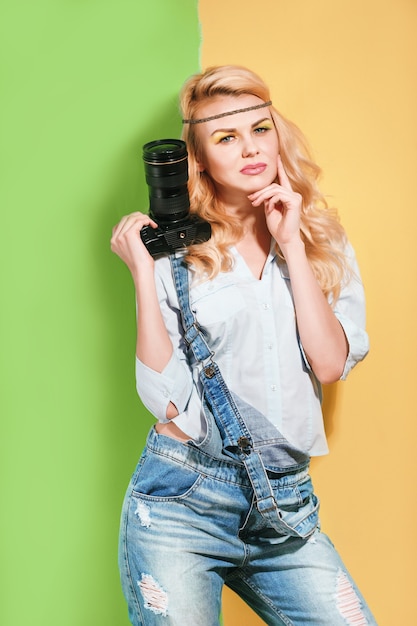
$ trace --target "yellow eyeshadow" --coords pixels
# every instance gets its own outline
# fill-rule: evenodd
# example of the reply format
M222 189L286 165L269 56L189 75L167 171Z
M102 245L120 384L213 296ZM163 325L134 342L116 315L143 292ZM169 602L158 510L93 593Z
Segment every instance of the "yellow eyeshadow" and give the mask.
M271 121L267 120L260 124L255 128L262 128L269 129L269 130L273 128L273 125Z
M220 141L224 138L230 136L230 133L222 132L218 131L220 132L216 132L211 136L211 140L215 143L217 143Z
M235 131L232 130L228 131L222 131L220 130L213 133L210 138L213 143L219 143L221 140L234 134ZM261 129L272 130L273 126L272 120L266 119L264 121L260 122L257 126L253 127L253 130Z

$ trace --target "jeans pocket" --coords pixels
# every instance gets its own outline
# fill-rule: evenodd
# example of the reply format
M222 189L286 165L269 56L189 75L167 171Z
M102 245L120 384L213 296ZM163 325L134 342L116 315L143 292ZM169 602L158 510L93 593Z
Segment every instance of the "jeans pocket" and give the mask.
M183 463L174 460L168 457L148 451L144 459L133 486L132 495L141 497L143 499L171 500L184 499L195 490L204 477L198 471Z
M279 480L274 486L275 481L271 481L274 493L282 521L299 535L304 536L310 535L318 525L319 521L318 515L319 505L319 501L314 492L312 483L310 477L306 476L297 483L289 485L282 485Z

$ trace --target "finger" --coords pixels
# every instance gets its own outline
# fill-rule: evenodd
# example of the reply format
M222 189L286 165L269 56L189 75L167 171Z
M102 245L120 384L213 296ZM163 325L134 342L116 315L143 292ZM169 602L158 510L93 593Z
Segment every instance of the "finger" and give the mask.
M138 233L141 231L144 226L150 226L156 229L157 225L149 216L142 215L138 217L133 217L125 222L121 232L122 234L126 234L132 231Z
M150 218L149 217L147 224L148 225L149 225L153 228L158 228L158 224L153 220Z
M282 162L281 156L279 154L278 157L277 161L278 167L278 175L281 186L287 189L292 190L292 187Z
M287 190L276 185L273 186L273 187L265 189L250 198L253 206L259 206L263 202L271 202L276 204L280 203L285 204L289 203L291 200L291 196L289 195Z
M122 229L126 220L127 220L127 216L123 216L117 224L113 227L112 231L112 235L113 237L118 236L119 233Z
M138 213L131 213L133 214L126 215L121 218L118 224L114 227L113 232L113 237L118 237L127 230L129 229L132 221L133 220L137 219Z
M282 214L283 214L284 210L284 206L283 204L279 199L275 198L270 198L264 202L265 214L269 215L276 212Z
M284 212L282 211L286 208L286 204L285 201L282 197L278 196L273 196L272 198L266 199L264 204L268 207L269 211L276 210L280 212Z
M277 192L280 188L278 184L274 183L253 193L247 196L251 202L254 202L260 199L260 198L269 197Z
M120 221L113 229L112 234L113 238L121 235L126 233L132 229L132 228L138 232L146 225L150 225L154 228L158 228L156 222L149 217L149 216L139 212L136 212L129 215L122 217Z

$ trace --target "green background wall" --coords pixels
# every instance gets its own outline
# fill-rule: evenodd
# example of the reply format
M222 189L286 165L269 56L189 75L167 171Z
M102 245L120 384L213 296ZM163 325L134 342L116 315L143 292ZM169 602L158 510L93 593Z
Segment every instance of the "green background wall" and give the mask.
M1 438L0 621L3 626L121 626L129 623L119 584L116 558L119 516L123 495L151 421L137 399L134 383L134 294L128 270L109 250L110 229L124 213L148 207L141 157L141 144L152 139L180 135L180 121L177 109L177 92L185 77L198 70L200 36L196 0L158 0L154 2L119 0L41 0L3 2L0 19L1 73L1 247Z

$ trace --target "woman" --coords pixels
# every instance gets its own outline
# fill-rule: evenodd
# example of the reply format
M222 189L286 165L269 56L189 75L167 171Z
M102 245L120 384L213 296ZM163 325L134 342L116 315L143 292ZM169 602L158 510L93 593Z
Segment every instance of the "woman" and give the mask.
M354 254L335 213L329 210L315 183L320 170L310 159L301 133L272 106L268 89L259 77L241 66L213 67L189 79L182 88L181 101L189 160L190 210L211 223L212 238L181 253L153 260L138 235L143 225L157 226L150 217L138 212L123 218L113 231L112 248L129 267L136 287L138 328L136 370L138 394L157 420L129 486L123 510L120 540L120 569L131 622L137 625L213 626L219 623L222 584L234 589L270 626L324 624L331 626L375 624L374 619L329 539L319 530L318 503L308 473L309 457L328 453L320 405L320 385L342 380L369 349L364 324L364 295Z

